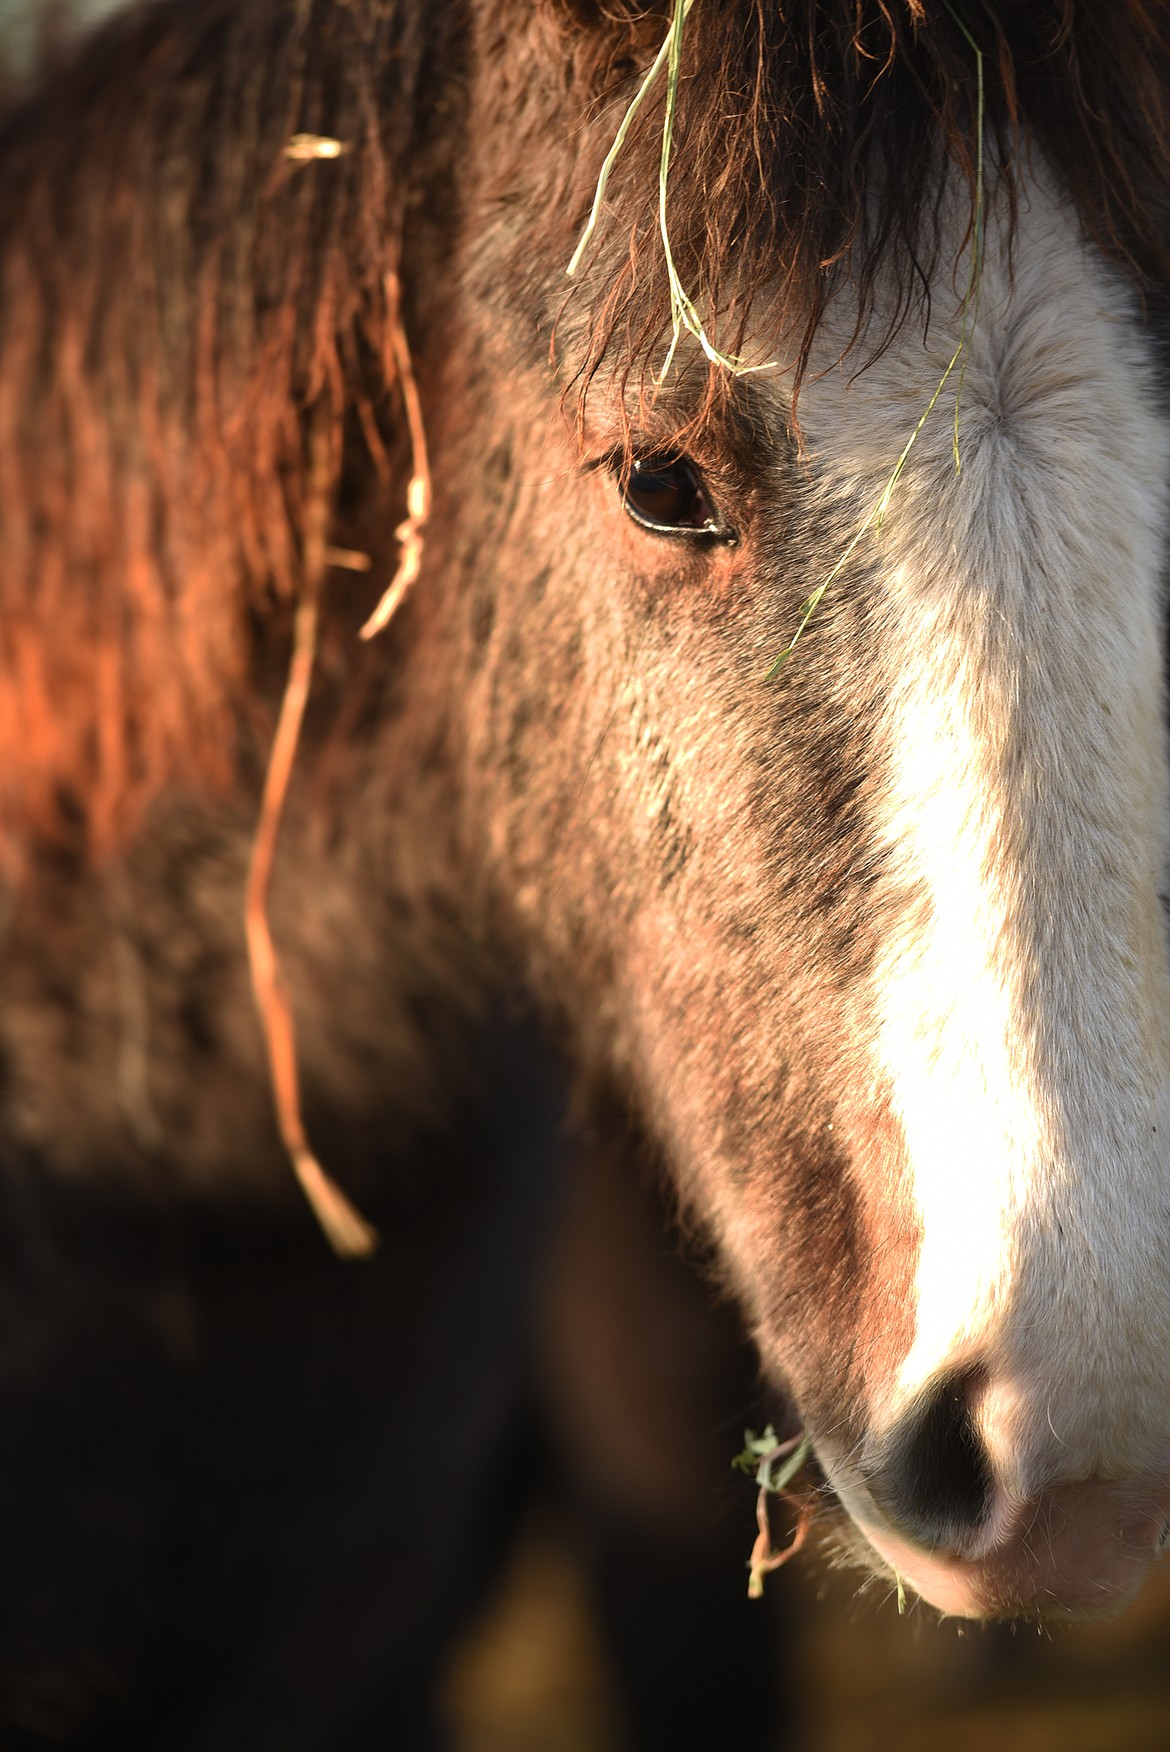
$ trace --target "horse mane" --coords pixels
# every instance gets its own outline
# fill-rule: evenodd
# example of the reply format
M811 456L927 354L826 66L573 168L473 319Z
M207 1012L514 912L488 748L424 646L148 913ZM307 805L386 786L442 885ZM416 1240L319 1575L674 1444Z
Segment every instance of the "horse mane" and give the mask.
M0 825L9 836L45 831L101 853L114 845L165 781L226 781L236 763L250 618L296 596L309 532L337 491L343 423L361 400L371 446L379 450L378 417L396 382L387 333L387 276L397 268L406 192L399 177L421 69L415 10L384 3L207 4L135 10L87 41L83 56L5 118L0 133L4 172L0 205ZM331 162L289 156L296 135L335 139L342 150Z
M480 0L167 0L115 20L86 43L85 54L0 122L0 836L61 838L101 853L117 844L165 782L227 782L235 768L257 630L304 588L308 537L337 502L353 431L385 478L398 415L386 288L399 267L412 192L436 175L419 143L448 65L436 44ZM884 273L879 345L925 296L936 271L943 163L956 164L974 198L977 42L985 59L984 123L1001 182L1034 141L1073 201L1087 235L1154 296L1170 285L1169 45L1164 9L1145 0L696 0L688 19L670 194L672 242L684 281L734 351L760 293L778 301L803 361L834 290L848 277L859 293L858 337L867 330ZM602 140L657 50L667 26L661 0L523 0L524 16L496 26L509 54L539 56L525 18L537 6L557 56L532 157L547 160L550 126L566 141L556 225L534 212L536 238L582 224L598 166L591 152L572 165L573 139ZM591 313L581 384L609 357L627 372L658 365L669 312L656 224L661 97L623 152L588 287ZM340 157L304 163L288 151L296 135L339 141ZM549 288L564 265L549 258Z
M1037 147L1075 208L1086 236L1159 302L1170 285L1170 26L1165 8L1139 0L697 0L686 20L668 199L671 246L683 282L725 353L739 352L755 300L763 291L799 384L829 301L847 279L856 298L857 324L850 347L864 339L870 358L891 340L913 309L928 308L938 262L945 177L957 172L975 222L977 124L983 120L986 184L1005 198L1014 224L1017 169ZM620 359L626 380L660 367L666 342L668 298L657 206L663 101L661 89L632 132L610 184L615 232L604 299L596 313L584 380L608 357ZM611 23L594 76L599 91L645 64L666 30L660 8L610 0ZM569 15L585 30L598 8L589 0L563 0ZM713 370L700 421L729 380Z

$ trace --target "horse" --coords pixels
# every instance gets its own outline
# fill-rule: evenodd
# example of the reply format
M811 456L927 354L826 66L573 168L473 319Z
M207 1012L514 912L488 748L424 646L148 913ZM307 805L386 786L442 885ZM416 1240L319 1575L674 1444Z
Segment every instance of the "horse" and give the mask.
M1165 921L1168 782L1163 664L1170 426L1162 376L1170 264L1170 29L1146 0L782 0L460 0L154 0L114 18L6 110L0 126L0 840L5 901L0 1009L0 1709L5 1745L302 1748L428 1743L430 1687L444 1648L492 1572L522 1474L514 1417L575 1135L628 1179L652 1163L749 1327L782 1438L804 1439L808 1512L854 1561L945 1612L981 1619L1110 1615L1135 1593L1170 1523L1170 990ZM297 1178L337 1242L368 1259L333 1259Z

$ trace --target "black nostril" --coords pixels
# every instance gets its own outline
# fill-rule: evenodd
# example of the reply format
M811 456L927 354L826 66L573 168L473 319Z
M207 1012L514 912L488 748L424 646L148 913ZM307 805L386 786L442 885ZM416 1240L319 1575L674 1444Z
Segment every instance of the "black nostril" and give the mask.
M972 1400L982 1378L974 1369L938 1382L906 1412L865 1471L873 1499L895 1526L918 1543L933 1548L958 1546L984 1523L990 1509L993 1485L991 1466L974 1422Z

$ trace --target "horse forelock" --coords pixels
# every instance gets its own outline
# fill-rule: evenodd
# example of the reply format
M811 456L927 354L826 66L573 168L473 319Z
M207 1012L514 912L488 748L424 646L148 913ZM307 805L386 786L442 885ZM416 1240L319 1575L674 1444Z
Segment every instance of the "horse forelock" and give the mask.
M958 175L968 194L968 229L975 225L978 131L982 121L988 181L1001 184L1011 204L1036 146L1069 196L1086 236L1148 289L1170 285L1166 219L1170 150L1164 95L1170 70L1170 34L1163 19L1135 0L1111 9L1055 0L956 7L939 0L785 0L727 0L695 7L687 19L668 183L667 220L679 277L723 352L739 353L751 328L753 305L764 299L783 358L795 362L797 394L815 340L836 292L846 292L854 320L839 342L863 361L889 345L911 314L925 312L953 274L954 228L940 223L942 192ZM603 364L641 392L652 392L669 334L669 302L659 234L658 188L663 98L660 91L637 120L610 180L609 255L599 273L592 331L581 369L584 386ZM645 10L631 7L596 35L595 85L617 87L603 112L602 152L648 58ZM685 442L723 402L728 375L713 367L702 406L679 431Z

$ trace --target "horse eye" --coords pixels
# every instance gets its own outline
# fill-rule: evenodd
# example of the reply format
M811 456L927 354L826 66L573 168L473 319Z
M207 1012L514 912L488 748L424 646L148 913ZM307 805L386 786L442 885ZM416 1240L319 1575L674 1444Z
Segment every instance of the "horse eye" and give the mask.
M617 475L624 507L633 520L644 528L658 534L733 540L730 532L713 507L699 472L687 458L652 457L634 460L628 471L620 470Z

